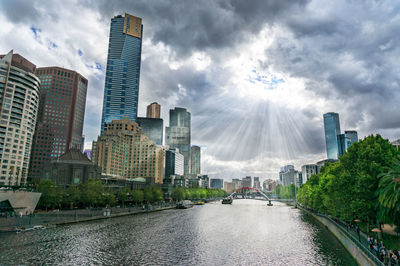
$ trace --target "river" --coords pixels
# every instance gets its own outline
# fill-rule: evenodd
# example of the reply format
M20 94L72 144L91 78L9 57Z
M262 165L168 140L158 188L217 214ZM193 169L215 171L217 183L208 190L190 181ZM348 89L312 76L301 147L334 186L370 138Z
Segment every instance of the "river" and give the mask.
M306 213L282 203L276 203L271 207L266 207L266 202L254 200L234 200L233 205L222 205L220 201L184 210L171 210L62 226L43 230L30 231L18 234L0 234L0 264L62 264L85 265L90 264L123 265L358 265L353 258L330 232Z

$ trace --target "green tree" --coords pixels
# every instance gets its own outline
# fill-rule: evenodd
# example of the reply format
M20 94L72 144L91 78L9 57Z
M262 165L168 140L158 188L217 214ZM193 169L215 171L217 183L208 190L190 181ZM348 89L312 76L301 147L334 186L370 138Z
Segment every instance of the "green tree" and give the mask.
M63 204L64 204L70 207L71 209L79 204L81 199L81 193L80 189L76 186L70 185L65 191L63 195Z
M60 205L61 204L62 196L62 191L58 188L56 184L50 180L46 179L43 179L39 184L37 190L42 194L39 201L39 206L43 207L47 210L49 208L53 208Z
M125 206L125 202L130 198L131 194L131 192L129 188L125 187L121 188L118 192L117 197L120 202L121 202L123 207Z
M184 199L185 197L185 193L183 189L181 188L175 188L172 193L171 195L173 199L173 200L178 201L180 201Z
M153 186L152 188L153 200L155 202L160 202L164 200L162 199L164 199L162 190L158 187L157 186Z
M393 224L400 225L400 155L394 159L394 163L392 167L385 167L383 173L381 173L380 177L378 193L377 193L380 206L379 217L381 221L387 222Z
M90 179L87 183L86 183L81 186L82 192L81 190L82 196L82 201L85 206L100 206L104 204L105 197L104 196L104 187L101 181L99 180Z
M147 202L152 202L154 201L152 189L150 188L146 188L144 191L144 200Z
M117 201L116 200L115 194L113 193L111 189L108 190L103 193L103 201L104 203L102 204L105 204L109 206L115 206Z
M138 204L143 202L144 198L144 194L142 190L133 190L132 194L133 200L134 202Z

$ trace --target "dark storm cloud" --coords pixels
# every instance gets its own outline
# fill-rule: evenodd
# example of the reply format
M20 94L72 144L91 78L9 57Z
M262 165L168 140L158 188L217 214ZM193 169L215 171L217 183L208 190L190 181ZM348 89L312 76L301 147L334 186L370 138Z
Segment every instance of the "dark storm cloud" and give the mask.
M314 91L318 96L330 101L342 102L335 111L340 112L347 123L352 126L360 126L359 122L370 123L364 130L370 130L380 128L400 128L400 106L398 102L400 98L399 63L394 58L400 58L400 21L395 19L399 11L399 4L371 1L362 1L344 2L338 1L331 5L325 16L318 16L316 10L310 11L301 17L296 15L288 16L283 24L295 38L284 36L276 39L272 47L266 51L271 64L275 66L280 70L294 77L307 78L307 89Z
M150 34L154 42L161 42L171 47L173 50L181 55L186 55L193 51L199 50L201 51L211 48L222 48L234 45L238 42L244 42L247 38L253 34L257 34L267 23L271 24L283 17L292 11L300 9L309 1L303 0L286 1L276 0L265 1L263 0L247 1L235 0L220 0L216 1L212 0L198 1L170 1L158 0L150 2L145 0L136 1L133 3L125 1L99 1L87 1L92 5L98 8L99 12L107 19L121 12L128 12L144 18L145 28L150 27L150 32L146 30L145 35Z

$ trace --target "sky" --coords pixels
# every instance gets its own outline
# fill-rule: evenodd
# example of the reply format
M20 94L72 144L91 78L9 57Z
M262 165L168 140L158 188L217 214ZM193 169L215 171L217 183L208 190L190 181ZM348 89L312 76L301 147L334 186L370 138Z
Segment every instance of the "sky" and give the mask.
M231 0L176 1L160 0L111 1L105 0L81 0L46 1L0 0L0 55L13 49L39 67L58 66L76 70L89 80L84 129L86 140L85 147L90 148L91 142L99 135L110 21L113 16L127 13L143 18L143 41L139 96L139 116L145 116L146 106L153 101L161 104L164 124L168 125L168 110L177 107L185 107L192 113L192 144L202 146L202 173L226 179L243 177L247 175L277 179L280 166L293 163L297 168L326 158L323 122L322 115L327 112L338 112L342 130L357 130L360 138L373 134L380 134L391 141L400 138L400 44L400 3L396 1L342 0L331 1Z

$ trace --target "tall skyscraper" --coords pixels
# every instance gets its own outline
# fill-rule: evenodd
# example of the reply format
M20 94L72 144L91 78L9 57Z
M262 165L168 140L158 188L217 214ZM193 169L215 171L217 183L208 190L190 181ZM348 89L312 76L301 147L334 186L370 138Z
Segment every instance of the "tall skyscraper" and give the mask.
M190 160L191 166L191 174L196 175L200 174L201 172L201 148L198 146L193 145L192 147L191 145L191 162Z
M171 148L178 148L180 153L184 156L184 174L190 174L190 160L191 138L191 114L184 108L180 108L176 107L175 109L169 111L169 127L166 127L166 144Z
M161 108L160 104L156 103L158 102L154 102L147 106L147 112L146 117L149 118L160 118Z
M82 137L88 81L87 79L75 71L58 67L43 67L36 70L37 75L41 81L40 102L35 134L32 149L29 173L29 178L40 178L42 170L45 164L57 158L72 148L82 149Z
M157 144L158 145L162 145L163 143L163 119L157 118L150 118L138 117L137 120L138 125L142 128L142 133L146 134L149 138L151 140Z
M140 69L141 61L142 39L143 27L141 18L126 14L124 17L119 15L111 19L106 75L101 126L101 132L103 132L105 123L110 123L114 120L128 118L132 121L136 121L138 104Z
M25 58L11 51L6 56L0 56L0 157L0 185L19 185L26 184L32 143L39 106L40 80L35 74L36 66Z
M325 137L326 143L326 147L327 155L328 159L338 159L339 151L338 135L340 134L340 129L339 114L337 113L330 112L323 115L324 121Z
M345 134L348 139L350 140L350 144L349 147L352 144L356 142L358 142L358 135L357 131L351 130L345 130Z

